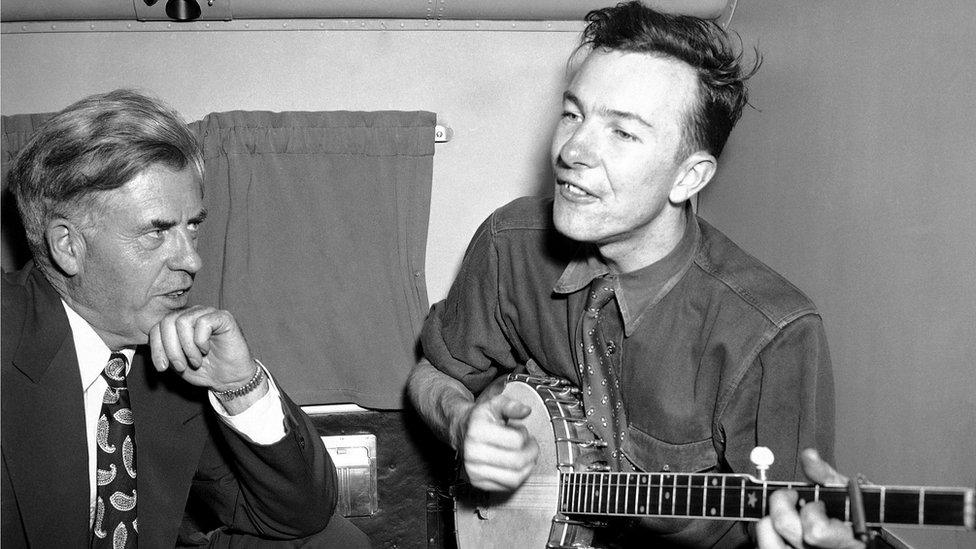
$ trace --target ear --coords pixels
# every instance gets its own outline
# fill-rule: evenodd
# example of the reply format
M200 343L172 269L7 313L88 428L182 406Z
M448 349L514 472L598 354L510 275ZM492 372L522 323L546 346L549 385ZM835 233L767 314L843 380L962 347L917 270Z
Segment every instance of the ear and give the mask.
M679 174L669 194L669 200L675 204L682 204L689 200L702 190L711 180L715 173L717 166L717 161L713 155L703 151L699 151L689 156L682 164Z
M85 241L79 227L71 221L63 218L56 218L49 222L45 231L45 238L50 254L52 264L67 276L74 276L80 272L86 251Z

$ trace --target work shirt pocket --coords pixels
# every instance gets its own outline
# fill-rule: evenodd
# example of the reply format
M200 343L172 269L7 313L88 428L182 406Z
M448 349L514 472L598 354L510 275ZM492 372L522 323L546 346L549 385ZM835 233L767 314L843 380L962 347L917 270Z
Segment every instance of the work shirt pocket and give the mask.
M711 438L678 444L669 443L655 438L630 424L626 431L626 436L622 446L623 451L638 469L645 472L660 472L664 471L684 473L708 472L717 468L718 458Z

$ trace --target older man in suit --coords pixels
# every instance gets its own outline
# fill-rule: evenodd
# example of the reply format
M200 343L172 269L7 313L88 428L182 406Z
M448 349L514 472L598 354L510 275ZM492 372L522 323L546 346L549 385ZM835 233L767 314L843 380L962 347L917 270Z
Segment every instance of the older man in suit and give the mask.
M210 307L187 307L187 294L202 263L195 246L203 218L203 160L192 134L175 112L143 94L121 90L80 100L46 122L13 162L8 176L35 260L20 272L4 276L2 291L2 539L4 547L169 547L186 544L225 546L311 545L344 547L367 546L364 535L335 513L336 471L308 417L276 386L268 370L253 356L232 313Z

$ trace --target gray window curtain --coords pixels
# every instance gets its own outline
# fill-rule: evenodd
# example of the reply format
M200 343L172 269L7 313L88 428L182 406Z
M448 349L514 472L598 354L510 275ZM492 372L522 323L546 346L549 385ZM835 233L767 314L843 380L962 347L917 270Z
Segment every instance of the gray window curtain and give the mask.
M428 308L424 267L434 147L435 114L428 112L237 112L213 113L195 125L203 145L206 165L205 202L209 214L199 246L206 265L198 277L192 300L225 308L236 314L256 355L270 367L281 385L300 404L355 403L369 408L401 409L406 376L418 357L417 337Z
M354 403L376 409L402 409L405 380L418 355L417 337L428 308L424 267L434 147L434 112L250 112L217 112L191 124L202 142L206 164L205 203L209 215L198 245L205 264L190 295L194 303L215 305L235 313L256 356L268 365L282 387L300 404ZM16 270L29 258L9 195L3 190L3 269ZM39 123L50 115L3 116L3 170Z
M0 172L2 172L2 189L0 189L0 268L6 272L18 270L29 261L31 256L15 204L7 187L7 173L11 161L21 149L40 125L50 117L51 113L0 116Z

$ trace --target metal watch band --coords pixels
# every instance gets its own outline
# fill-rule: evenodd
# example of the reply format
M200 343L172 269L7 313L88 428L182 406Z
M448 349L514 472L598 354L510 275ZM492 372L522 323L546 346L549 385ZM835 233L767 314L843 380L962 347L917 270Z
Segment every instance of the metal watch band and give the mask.
M220 401L229 401L245 395L256 389L260 384L264 376L264 368L255 360L256 371L249 381L242 386L235 389L224 391L213 391L213 393Z

